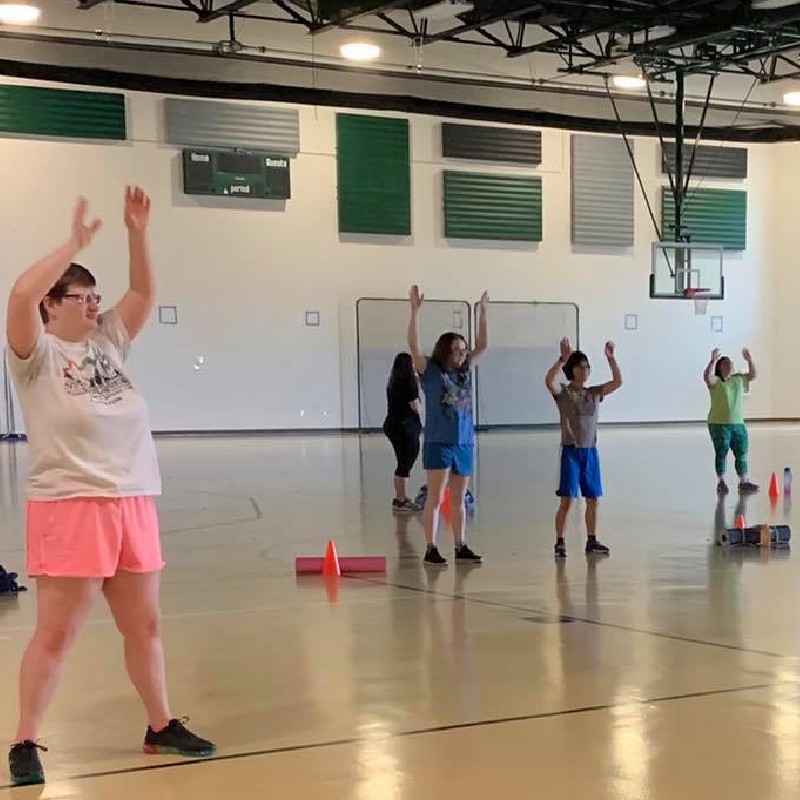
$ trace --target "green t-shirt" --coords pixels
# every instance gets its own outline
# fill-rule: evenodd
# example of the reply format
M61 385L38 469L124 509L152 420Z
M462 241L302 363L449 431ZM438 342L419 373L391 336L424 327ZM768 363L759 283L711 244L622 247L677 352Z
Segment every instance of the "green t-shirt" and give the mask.
M711 401L711 405L708 420L708 424L744 424L744 418L742 408L742 399L744 390L747 383L747 376L740 374L734 374L724 381L718 378L709 388Z

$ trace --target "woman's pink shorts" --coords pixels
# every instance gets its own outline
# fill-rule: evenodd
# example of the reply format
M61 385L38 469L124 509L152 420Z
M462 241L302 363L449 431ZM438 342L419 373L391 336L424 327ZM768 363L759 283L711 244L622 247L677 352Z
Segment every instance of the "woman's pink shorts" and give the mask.
M120 571L141 573L157 571L163 568L156 503L152 496L97 498L86 497L47 501L29 501L27 507L26 537L27 541L27 569L29 576L108 578Z

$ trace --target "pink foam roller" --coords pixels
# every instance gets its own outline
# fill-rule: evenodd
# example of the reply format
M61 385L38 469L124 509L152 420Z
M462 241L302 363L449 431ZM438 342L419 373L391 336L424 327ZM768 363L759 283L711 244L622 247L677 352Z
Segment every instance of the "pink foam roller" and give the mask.
M297 557L295 562L296 574L301 575L320 575L322 571L324 559L319 557Z
M386 557L359 556L354 557L340 557L339 562L342 573L377 573L386 574Z

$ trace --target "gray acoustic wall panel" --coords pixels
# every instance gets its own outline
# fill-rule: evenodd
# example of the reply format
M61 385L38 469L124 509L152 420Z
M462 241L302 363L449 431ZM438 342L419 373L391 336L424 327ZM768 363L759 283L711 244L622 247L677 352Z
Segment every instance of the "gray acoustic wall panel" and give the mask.
M182 98L166 98L164 102L166 137L167 143L182 146L253 149L295 157L300 150L298 110L261 105L197 100Z
M514 128L469 125L444 122L442 126L442 157L449 158L519 164L540 165L542 157L542 137L539 131Z
M634 175L630 159L623 140L619 137L573 134L571 139L572 219L572 240L573 244L619 247L631 247L634 243Z
M739 179L746 179L748 172L748 153L747 148L700 145L697 149L697 153L692 170L692 177L701 177ZM675 142L664 142L662 165L662 173L667 174L665 162L669 165L669 169L674 175L675 165ZM693 146L687 146L684 151L684 170L687 170L692 156Z

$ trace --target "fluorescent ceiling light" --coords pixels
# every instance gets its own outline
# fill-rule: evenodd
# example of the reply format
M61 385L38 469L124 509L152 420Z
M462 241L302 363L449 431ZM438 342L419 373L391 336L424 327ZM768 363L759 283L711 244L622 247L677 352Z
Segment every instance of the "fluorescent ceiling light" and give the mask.
M0 23L15 24L27 24L37 21L41 14L40 9L34 6L25 4L6 4L0 3Z
M783 97L783 101L786 105L795 106L800 106L800 91L792 91L784 94Z
M751 5L754 9L760 10L780 8L796 4L796 0L752 0Z
M374 44L362 42L353 42L341 46L340 51L341 56L348 60L361 61L370 61L375 60L381 56L381 48Z
M614 75L612 81L615 87L623 89L638 89L645 88L647 84L646 80L642 76L624 75Z

